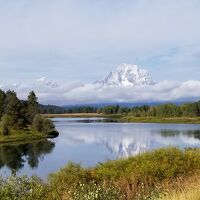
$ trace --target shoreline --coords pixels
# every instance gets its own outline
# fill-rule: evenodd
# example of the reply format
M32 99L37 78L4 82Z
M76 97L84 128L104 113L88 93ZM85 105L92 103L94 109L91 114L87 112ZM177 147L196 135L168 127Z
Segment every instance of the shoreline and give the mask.
M106 117L106 116L105 114L91 113L66 113L62 114L43 114L41 115L47 118L77 118L75 117L83 118L98 117Z
M182 124L200 124L200 118L198 117L177 117L171 118L173 117L168 118L164 118L146 117L135 117L127 115L123 115L119 114L110 115L94 113L66 113L64 114L43 114L44 117L51 118L76 118L76 117L80 118L101 117L109 119L114 120L117 122L132 123L161 123L159 124L163 123Z
M138 123L150 123L167 124L200 124L200 118L190 118L184 117L176 118L178 117L174 118L158 118L138 117L124 116L126 117L121 117L117 120L120 122L125 122L129 123L133 122Z
M45 135L42 133L31 133L31 132L29 133L24 131L20 131L20 134L14 134L6 136L0 136L0 144L11 144L17 142L26 142L38 140L45 139L52 139L53 137L49 135Z

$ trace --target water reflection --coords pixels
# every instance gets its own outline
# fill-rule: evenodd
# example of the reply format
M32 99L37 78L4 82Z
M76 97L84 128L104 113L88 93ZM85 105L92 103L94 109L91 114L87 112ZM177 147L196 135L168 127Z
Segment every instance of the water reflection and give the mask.
M200 130L175 130L169 129L171 130L164 129L162 130L161 128L160 133L163 137L172 137L182 135L187 135L189 137L193 137L200 140Z
M89 120L94 123L89 125L85 124L85 119L75 119L71 122L72 119L68 119L62 120L57 122L57 126L62 134L62 139L66 146L73 145L77 146L77 148L82 148L83 143L86 146L97 144L96 145L102 148L106 148L108 153L107 153L106 157L111 159L116 158L126 157L139 154L139 153L162 147L171 146L175 146L183 148L200 146L200 125L194 125L182 124L178 125L174 124L153 124L131 123L96 123L96 121L92 119ZM94 146L92 150L95 151Z
M54 142L46 140L43 140L35 142L37 141L31 143L11 144L6 144L0 145L0 168L5 167L7 167L13 173L14 173L23 168L26 162L27 162L29 166L31 169L36 168L38 167L40 159L41 159L47 154L51 153L53 149L55 146Z
M66 118L68 119L64 118L66 119L60 118L52 118L53 121L58 125L62 124L64 121L64 124L75 123L113 123L118 121L113 119L107 118L95 117L91 118L87 118L81 117L83 118L79 117L81 118L75 117L77 118Z
M103 162L107 160L136 155L139 153L167 146L176 146L181 148L194 147L200 147L200 125L178 124L154 124L132 123L115 123L105 122L103 118L99 119L100 118L71 118L69 119L57 118L52 120L54 120L56 127L60 134L59 137L52 140L46 140L30 143L4 145L0 145L0 169L1 175L6 176L10 175L10 172L17 171L17 175L21 175L25 174L32 175L37 175L45 179L49 173L57 171L64 166L70 161L86 166L94 166L99 162Z

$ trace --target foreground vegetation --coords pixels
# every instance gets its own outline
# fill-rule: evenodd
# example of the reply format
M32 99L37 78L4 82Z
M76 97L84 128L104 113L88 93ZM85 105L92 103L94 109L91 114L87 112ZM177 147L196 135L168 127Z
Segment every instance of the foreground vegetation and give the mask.
M70 163L65 167L61 169L57 172L50 175L47 182L44 182L36 177L29 178L27 177L11 177L4 181L0 180L0 199L13 200L13 199L46 200L98 200L143 200L148 199L169 200L198 200L200 196L200 149L191 149L181 150L177 148L167 148L156 150L126 159L122 159L98 164L96 167L90 168L84 168L77 164Z
M52 121L48 119L42 117L39 113L39 105L37 101L37 98L34 92L32 91L29 93L27 101L22 101L17 98L17 94L13 91L9 91L5 92L0 89L0 143L5 142L9 142L26 140L30 140L38 138L39 139L47 137L53 137L58 135L58 133L55 129L55 127Z
M176 188L174 188L168 189L168 192L161 194L159 200L199 200L200 198L200 175L198 174L194 174L196 175L193 175L189 178L185 180L186 179L182 179L178 180L178 184L175 185L177 185Z

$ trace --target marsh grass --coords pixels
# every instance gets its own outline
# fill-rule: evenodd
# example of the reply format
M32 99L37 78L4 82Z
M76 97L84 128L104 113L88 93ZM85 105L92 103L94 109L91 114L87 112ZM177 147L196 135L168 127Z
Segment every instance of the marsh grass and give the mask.
M164 193L161 193L159 198L157 199L160 200L200 200L200 172L195 172L195 173L186 179L187 178L180 178L175 181L176 182L167 186L169 187L165 186L166 189Z

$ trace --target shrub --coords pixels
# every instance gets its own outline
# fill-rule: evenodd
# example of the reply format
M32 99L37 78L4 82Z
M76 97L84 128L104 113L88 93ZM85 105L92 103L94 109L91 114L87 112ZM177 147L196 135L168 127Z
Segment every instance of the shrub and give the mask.
M34 119L33 118L32 128L37 131L40 132L45 133L43 134L48 134L50 133L52 135L56 135L55 127L53 123L50 119L47 119L43 117L40 115L36 115ZM57 134L58 136L58 131Z
M53 186L51 190L58 195L58 200L60 196L69 195L68 192L71 191L71 195L76 195L77 200L91 192L91 195L96 194L97 190L100 190L98 195L104 194L106 190L110 191L109 188L118 188L121 194L126 197L124 199L140 199L145 196L148 200L152 195L156 197L161 190L162 192L162 184L166 182L174 182L179 176L186 177L196 170L200 170L200 151L197 149L193 149L181 150L177 148L165 148L142 154L137 156L119 160L105 162L100 164L94 168L83 168L79 165L73 164L69 164L58 172L51 175L50 180L50 185ZM108 191L108 196L112 195ZM98 183L95 185L91 184L93 183Z
M13 120L11 116L6 114L2 117L1 127L2 125L2 134L5 135L9 135L10 129L13 124Z
M39 178L35 177L28 178L27 176L20 177L12 176L5 180L5 182L2 178L0 181L0 199L5 200L44 200L48 199L46 198L49 191L48 188L48 186L43 183L42 182Z
M78 186L74 191L70 192L71 196L73 200L84 200L82 199L89 200L118 200L123 199L123 196L117 187L113 186L106 187L101 184L102 183L98 184L93 181L94 182L88 183L82 183L80 182Z
M50 133L54 131L55 131L55 127L53 123L50 119L44 118L43 119L43 128L42 132L46 134Z

